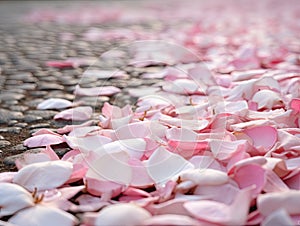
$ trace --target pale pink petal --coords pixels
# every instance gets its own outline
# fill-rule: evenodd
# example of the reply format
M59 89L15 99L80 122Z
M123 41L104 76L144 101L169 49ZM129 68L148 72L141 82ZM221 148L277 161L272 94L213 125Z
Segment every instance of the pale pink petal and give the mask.
M60 119L69 120L82 121L89 120L92 116L93 110L91 107L87 106L80 106L82 107L77 107L70 109L65 110L55 115L54 118L55 120Z
M51 160L59 160L59 157L58 156L51 147L49 144L42 152L43 153L49 156Z
M117 93L121 92L122 91L118 88L114 86L105 86L89 88L81 88L78 84L75 89L74 94L80 96L111 96Z
M291 100L290 104L291 110L292 108L295 112L299 113L300 111L300 99L292 99L292 102Z
M98 126L86 126L82 127L78 127L73 129L68 135L69 136L79 137L83 137L97 133L100 133L98 132L102 129Z
M168 82L162 87L164 91L172 93L182 94L186 95L193 94L203 94L206 92L207 86L204 84L199 84L192 80L188 79L178 79L171 82Z
M128 164L129 157L127 153L123 151L118 151L120 152L111 153L107 153L103 154L99 157L90 163L89 167L90 167L87 173L87 177L94 178L94 179L111 181L119 184L128 185L131 183L132 177L132 167Z
M150 177L148 174L147 170L143 163L140 160L136 159L133 158L128 161L128 164L131 166L132 170L132 178L130 184L131 186L144 188L145 187L149 187L154 184L154 182Z
M70 107L73 105L72 102L69 101L64 99L58 98L51 98L44 101L39 104L38 103L37 109L62 109Z
M78 220L71 214L56 208L40 205L36 205L36 206L28 208L25 209L20 211L12 217L10 218L8 222L20 226L31 226L36 225L51 226L56 225L73 226L77 224Z
M93 122L91 119L90 121L88 121L78 125L67 125L62 128L58 128L57 131L58 133L63 134L68 133L76 128L84 127L89 126L90 126L94 123Z
M191 120L176 118L170 117L165 115L159 119L159 123L160 122L165 125L170 126L174 126L189 129L196 131L202 130L206 128L209 124L209 122L208 121L204 119L200 120Z
M148 136L153 137L162 137L164 136L166 131L166 127L154 121L155 122L149 121L142 121L140 122L130 123L130 124L122 126L116 129L115 134L117 139L121 140L133 138L144 138Z
M252 192L253 197L256 197L262 190L265 184L266 180L266 173L264 169L259 165L255 164L249 164L237 168L233 174L233 178L238 184L240 188L245 188L250 186L255 184L255 188Z
M195 166L193 167L201 169L206 169L208 168L217 170L226 172L225 166L224 168L215 158L214 158L210 156L205 156L197 155L188 160Z
M289 189L288 187L276 173L271 170L267 170L266 173L266 181L265 185L263 189L266 192L275 192L288 191Z
M31 148L34 147L38 147L52 145L63 143L64 143L64 139L60 136L58 135L48 134L44 134L42 135L37 135L29 138L24 141L24 145Z
M134 139L129 139L119 140L109 143L99 146L101 147L94 146L94 150L93 151L99 155L97 156L101 156L106 153L110 153L110 154L122 151L132 158L141 159L141 158L144 154L146 147L147 144L145 140L141 138L138 138Z
M157 215L143 221L141 225L148 226L196 226L200 225L198 221L188 216L172 214L164 214L160 215ZM210 224L204 224L200 224L204 226L206 225L208 226Z
M42 153L26 153L23 158L20 158L15 161L16 166L18 169L19 170L24 167L24 166L29 165L34 163L45 162L51 161L50 157L46 154Z
M76 64L75 66L73 62L63 61L50 61L46 62L46 65L50 67L61 68L66 68L74 67L78 66Z
M0 182L5 182L10 183L12 182L14 177L17 172L4 172L0 173Z
M54 131L50 129L43 128L36 131L37 132L32 133L32 136L42 135L46 134L50 134L59 136L60 135L54 132Z
M58 161L43 162L39 163L34 163L26 166L21 169L14 177L13 182L20 185L24 187L30 191L34 191L34 189L43 190L56 188L64 184L70 177L72 173L72 169L73 167L71 163L63 161L58 160Z
M209 143L211 150L214 156L219 160L227 160L231 158L235 153L240 152L246 152L248 148L248 145L246 140L229 141L212 139Z
M279 209L275 211L268 216L266 218L262 223L261 225L264 226L275 226L294 225L292 220L287 212L283 209Z
M251 189L247 188L248 189L241 190L237 195L233 203L229 206L219 202L202 200L198 201L189 201L184 204L184 206L188 211L191 214L198 219L207 221L213 223L229 225L243 225L246 223L251 199Z
M258 110L265 109L271 109L275 107L281 107L283 106L283 102L282 99L278 93L270 90L262 90L255 93L252 99L252 101L258 104Z
M111 205L106 207L98 213L95 220L94 225L101 226L113 226L118 225L121 223L122 225L131 226L141 225L143 221L151 217L150 213L144 209L136 205L130 203L126 204L125 203L123 204L117 204Z
M5 183L1 182L0 185L0 207L1 205L0 217L11 215L17 212L18 211L28 207L34 206L34 202L31 194L26 190L22 187L18 185L9 183Z
M111 142L111 140L110 138L99 135L88 136L86 137L76 137L68 136L64 135L66 142L71 148L80 150L82 152L86 152L93 151L105 144L107 144Z
M218 185L223 184L227 182L229 178L228 178L227 174L221 171L216 170L212 169L193 169L182 172L179 176L181 180L186 181L186 180L194 182L195 184L200 186L205 185Z
M288 190L290 191L280 192L275 192L263 194L260 194L257 199L257 207L261 214L265 216L269 215L275 211L280 209L284 209L288 214L292 214L295 215L300 213L300 208L299 204L300 198L300 191L294 190Z
M216 185L205 185L197 186L195 190L194 191L194 195L198 195L203 197L207 199L223 203L228 205L232 203L235 199L236 195L240 192L240 190L238 186L234 181L230 180L228 183ZM226 196L224 196L224 193L226 193Z
M262 147L265 148L266 151L270 150L276 142L277 140L277 131L274 127L268 126L258 126L256 127L248 128L243 132L246 134L252 139L254 147L258 148Z
M170 152L163 148L158 148L145 163L149 176L156 182L154 183L163 183L169 180L173 177L179 174L183 171L187 169L193 168L193 165L179 155Z
M91 194L97 196L101 196L108 193L113 197L118 196L122 191L125 187L123 185L113 182L108 181L100 180L93 178L87 177L85 181L87 191Z

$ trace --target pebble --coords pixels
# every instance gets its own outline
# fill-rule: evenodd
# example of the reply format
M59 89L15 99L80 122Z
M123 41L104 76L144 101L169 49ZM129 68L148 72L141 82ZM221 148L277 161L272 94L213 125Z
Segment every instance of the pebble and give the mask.
M40 123L38 124L34 124L29 126L28 128L31 129L48 128L50 127L50 124L48 123Z
M8 108L12 111L23 112L27 110L28 110L29 107L28 106L18 105L13 105Z
M29 114L42 117L44 119L52 119L54 116L55 115L59 112L58 111L48 110L31 110L27 111L27 114Z
M9 151L14 151L12 152L17 151L23 151L27 150L27 146L26 148L23 144L20 144L16 145L10 148Z
M8 141L6 140L0 140L0 148L3 148L8 146L12 144Z
M25 95L12 92L4 92L6 93L1 93L0 96L0 100L4 101L19 100L24 98L25 96Z
M0 128L0 133L3 132L1 133L6 133L19 134L21 132L22 128L18 127L14 127L16 126L12 127L4 127Z
M47 83L43 82L44 83L39 83L38 86L39 90L64 90L64 86L54 83L49 83L51 82Z
M22 112L15 112L4 109L0 109L0 124L7 124L9 121L14 120L20 120L24 118L24 116Z
M24 121L27 123L31 123L35 122L40 121L44 118L43 117L35 115L25 115L24 117Z

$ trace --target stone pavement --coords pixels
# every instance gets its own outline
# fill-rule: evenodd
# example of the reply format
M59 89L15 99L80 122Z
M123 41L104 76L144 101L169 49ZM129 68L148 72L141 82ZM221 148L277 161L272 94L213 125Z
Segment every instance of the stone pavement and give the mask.
M82 40L82 34L88 30L91 25L79 24L37 23L26 21L25 16L37 9L49 8L56 9L61 7L65 9L70 6L70 2L34 2L13 1L0 3L0 85L1 89L0 97L0 172L14 169L14 159L26 151L39 151L35 149L30 150L23 146L23 141L38 129L43 128L55 129L71 122L53 120L53 116L59 112L54 110L37 110L37 105L42 101L49 98L63 98L74 102L74 88L80 81L82 74L89 67L74 67L58 68L45 66L47 61L64 60L71 57L82 58L98 57L103 53L119 45L118 41L113 42L105 40L91 41ZM149 80L145 81L138 78L141 71L134 71L131 67L124 68L130 76L123 79L110 79L105 85L115 85L121 88L152 84L156 82ZM126 89L121 93L117 94L112 100L115 105L123 106L135 100L126 95ZM110 99L104 96L95 101L95 97L86 97L80 100L87 104L94 105L95 109L100 109L102 103ZM92 27L106 29L112 26L125 26L120 24L98 23ZM59 146L53 148L60 154L65 153L68 149ZM64 34L72 36L72 41L61 39ZM86 87L95 85L95 81L85 81ZM72 5L81 5L79 1ZM134 25L128 23L128 28Z

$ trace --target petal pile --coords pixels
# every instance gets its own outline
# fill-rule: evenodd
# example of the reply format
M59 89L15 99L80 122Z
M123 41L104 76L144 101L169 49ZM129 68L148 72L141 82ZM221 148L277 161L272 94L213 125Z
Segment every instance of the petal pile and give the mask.
M300 14L296 8L275 2L273 11L268 9L260 20L251 8L253 4L235 5L228 3L229 7L216 7L217 14L210 15L210 10L198 10L196 1L180 7L168 7L152 11L142 10L118 12L110 9L88 14L91 21L116 21L124 23L148 21L147 15L154 15L167 25L162 27L158 26L156 34L150 34L141 27L139 31L89 28L83 36L88 41L107 40L127 40L152 39L148 42L140 41L128 47L128 68L145 69L141 76L144 80L150 79L149 85L135 88L122 89L112 85L99 87L77 85L73 94L84 98L119 95L124 91L137 100L135 106L127 105L119 107L105 101L101 111L79 102L78 107L63 99L48 99L38 105L38 109L66 109L53 116L55 120L75 121L74 125L68 125L55 131L40 129L23 142L28 148L41 147L41 152L28 154L16 161L18 173L0 173L0 217L7 217L10 223L20 225L66 225L76 225L79 221L83 226L102 225L272 225L287 225L300 223L300 113L299 27L296 22ZM129 76L122 71L92 69L83 76L95 79L126 80ZM79 66L84 63L77 59L55 62L47 62L48 66L63 68ZM64 17L59 13L49 21L57 21L63 17L68 23L85 19L77 10ZM59 158L54 151L56 145L65 145L69 151ZM105 60L123 57L122 52L115 51L105 56ZM193 22L182 27L175 25L178 18ZM150 66L162 68L153 73ZM152 79L160 79L154 85ZM286 13L285 9L290 9L292 13ZM38 13L32 20L40 17ZM167 42L152 40L169 40Z

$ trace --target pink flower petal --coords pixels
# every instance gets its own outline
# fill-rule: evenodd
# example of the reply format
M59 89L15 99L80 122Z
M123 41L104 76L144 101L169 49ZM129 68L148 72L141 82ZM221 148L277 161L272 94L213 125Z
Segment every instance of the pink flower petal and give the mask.
M120 92L122 91L118 88L114 86L105 86L89 88L82 88L78 85L77 85L74 92L75 95L84 96L110 96Z
M290 191L280 192L275 192L263 194L260 194L257 199L257 205L258 209L262 215L267 216L274 212L275 211L280 209L284 209L288 214L292 214L295 215L300 213L300 208L299 204L300 198L300 191L294 190L288 190Z
M259 165L255 164L249 164L237 168L233 174L233 178L238 184L240 188L244 188L248 187L252 185L255 185L255 189L251 191L254 193L252 193L254 197L258 195L262 190L265 184L266 178L266 173L264 169Z
M197 185L201 186L204 185L218 185L226 183L228 181L228 177L226 173L217 170L211 169L191 169L193 170L188 170L179 175L181 180L185 181L188 180L193 182Z
M288 214L284 209L278 209L272 213L263 221L261 225L264 226L284 225L294 225L293 221L292 220Z
M24 187L30 191L34 191L36 189L40 190L53 189L58 187L64 184L70 177L72 173L72 169L73 167L71 163L58 160L58 161L43 162L30 164L22 168L14 177L13 182L20 185Z
M198 219L207 221L213 223L231 225L243 225L246 223L248 214L249 206L251 199L251 189L247 188L238 193L233 203L229 206L219 202L202 200L198 201L189 201L184 204L184 206L188 211L191 214Z
M58 98L52 98L45 100L39 104L38 103L37 109L62 109L70 107L73 105L72 102L69 101L64 99Z
M28 208L25 209L20 211L12 217L10 218L8 222L19 226L23 226L36 225L37 223L44 226L62 225L67 226L72 226L78 223L78 220L71 214L56 208L40 205L36 205L36 206Z
M149 175L157 184L162 183L163 183L169 180L173 177L179 174L183 171L187 169L193 168L193 165L187 161L182 157L179 155L172 153L168 151L163 148L158 148L145 163Z
M96 217L94 225L102 226L112 226L119 225L122 221L122 225L133 226L137 225L141 225L143 221L151 217L150 213L144 209L136 205L130 203L126 204L125 203L123 204L117 204L111 205L106 207L98 213L97 217Z
M292 99L292 102L291 100L290 105L291 109L292 109L297 113L299 113L300 111L300 99Z
M147 226L182 226L184 225L195 226L199 225L199 222L188 216L172 214L164 214L160 215L157 215L143 221L142 225ZM202 225L210 225L205 223Z
M65 110L55 115L54 118L55 120L60 119L68 120L83 121L88 120L91 118L93 111L93 110L91 107L87 106L83 107L78 107L70 109Z
M33 199L31 194L21 186L15 184L7 183L0 182L0 207L1 205L0 217L11 215L22 209L30 207L35 205L34 204Z
M44 134L42 135L37 135L29 138L24 141L24 145L31 148L34 147L38 147L52 145L63 143L64 143L64 139L60 136L58 135L48 134Z

